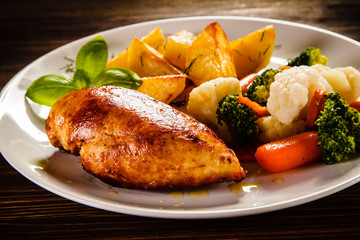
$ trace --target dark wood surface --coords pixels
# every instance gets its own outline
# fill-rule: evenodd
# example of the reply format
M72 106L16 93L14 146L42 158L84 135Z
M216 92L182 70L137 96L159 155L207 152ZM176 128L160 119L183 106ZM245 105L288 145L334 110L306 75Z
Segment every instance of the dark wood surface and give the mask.
M0 154L0 239L7 239L134 239L207 239L211 238L222 239L304 239L309 238L326 239L357 239L360 235L360 184L354 185L330 196L292 208L257 215L233 218L198 220L171 220L132 216L105 211L82 205L60 197L37 186L25 178L11 167ZM60 46L85 36L112 28L150 20L187 16L210 15L229 15L273 18L309 24L336 32L360 41L360 0L330 0L326 1L314 0L260 0L230 1L212 0L193 1L189 0L111 1L75 1L71 0L55 1L30 1L6 0L1 2L0 13L1 36L0 41L0 89L19 71L39 57Z

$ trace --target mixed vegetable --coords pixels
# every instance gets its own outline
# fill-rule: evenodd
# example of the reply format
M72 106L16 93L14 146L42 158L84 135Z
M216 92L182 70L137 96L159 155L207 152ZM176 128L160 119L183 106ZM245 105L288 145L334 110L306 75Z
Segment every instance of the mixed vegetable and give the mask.
M271 83L275 80L275 75L280 72L279 70L271 69L267 69L262 73L254 79L254 80L248 87L244 95L245 96L258 103L265 106L269 97L270 87Z
M331 164L347 160L351 154L353 154L360 150L360 115L359 111L349 106L344 99L342 99L338 93L323 94L324 102L323 109L320 115L315 122L315 124L318 134L318 145L323 150L322 161L327 164Z
M305 116L303 121L304 127L298 134L288 134L292 136L274 140L258 147L255 154L255 158L261 167L271 172L279 172L293 168L315 160L321 159L326 164L332 164L348 160L350 156L360 150L360 114L356 107L360 105L359 101L355 101L350 104L337 92L328 92L317 88L312 95L311 99L307 107ZM247 88L242 90L243 95L249 97L253 104L247 104L248 107L252 105L253 110L259 109L259 103L265 109L268 102L269 95L271 94L270 87L275 80L275 75L292 68L293 67L304 66L308 67L319 64L326 65L328 61L326 57L322 55L320 49L311 47L305 50L297 57L289 61L288 65L277 70L271 69L266 70L255 78L252 76L250 82L248 78L244 78ZM256 129L258 119L253 117L249 118L240 111L236 114L244 116L245 120L235 114L235 110L230 122L229 117L224 119L223 112L227 110L228 106L222 103L231 97L231 101L239 104L244 97L240 95L236 96L238 101L234 100L234 95L227 95L219 104L217 112L219 121L223 120L228 124L229 130L234 138L238 138L238 141L249 144L255 140L261 131L251 131L251 128L247 127L247 131L244 131L239 134L233 134L239 132L240 126L253 126L252 128ZM357 73L357 81L359 81L359 76L358 71L353 69L355 75ZM300 80L293 83L298 84ZM293 76L289 75L289 79Z
M254 141L259 133L259 129L256 122L257 117L253 108L243 103L239 102L239 100L242 97L237 94L231 94L224 97L219 103L219 107L216 112L218 118L218 122L221 126L224 121L229 128L229 133L230 131L232 137L238 140L243 143L246 143L250 141Z
M288 62L288 66L294 67L297 66L303 66L301 65L311 66L317 64L327 65L328 61L327 57L323 55L322 54L320 48L310 47L305 50L298 56Z

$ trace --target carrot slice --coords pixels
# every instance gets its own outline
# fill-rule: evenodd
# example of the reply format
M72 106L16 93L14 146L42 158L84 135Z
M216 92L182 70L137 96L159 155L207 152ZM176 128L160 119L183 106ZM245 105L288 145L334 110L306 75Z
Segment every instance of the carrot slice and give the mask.
M269 143L263 145L258 148L255 154L256 159L259 165L266 170L270 172L279 172L291 169L300 166L309 162L314 161L320 159L322 153L322 149L317 146L317 142L318 136L316 132L310 131Z
M255 113L258 117L267 116L269 113L267 107L263 106L262 106L256 102L253 101L246 97L239 95L238 99L238 103L242 103L253 109Z
M292 68L291 66L283 66L279 68L280 71L284 71L284 70Z
M320 116L320 112L323 110L324 106L325 99L324 96L326 93L325 91L321 90L315 90L315 92L310 102L309 108L307 114L305 124L306 127L309 128L313 127L314 123L319 116Z
M255 73L251 73L253 74L250 74L246 76L240 80L240 86L242 94L245 94L247 91L248 87L258 76L259 75Z
M359 111L360 111L360 101L355 101L349 104L350 106L351 107Z

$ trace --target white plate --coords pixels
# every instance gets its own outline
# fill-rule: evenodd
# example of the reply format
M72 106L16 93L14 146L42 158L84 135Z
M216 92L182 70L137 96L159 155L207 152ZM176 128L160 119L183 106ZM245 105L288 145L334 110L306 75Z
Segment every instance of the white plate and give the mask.
M112 187L91 176L83 170L78 158L57 150L50 145L44 130L44 120L33 113L24 98L24 94L30 83L42 75L61 72L60 68L68 63L64 56L75 59L76 54L81 46L99 33L71 43L57 49L36 60L21 71L8 83L1 93L0 102L0 150L9 163L19 172L38 185L58 195L89 206L111 211L135 215L168 218L215 218L250 215L272 211L297 205L321 198L357 183L360 179L360 161L356 159L348 162L329 166L319 163L314 163L286 172L275 174L266 173L255 164L243 164L249 173L243 185L233 186L229 184L214 185L190 191L173 193L132 190ZM329 65L334 67L351 65L359 69L360 43L335 33L305 25L269 19L238 17L191 17L154 21L122 27L100 33L109 44L109 55L114 54L127 47L134 36L141 37L156 27L161 27L165 35L184 29L198 34L211 22L218 21L231 41L267 25L274 24L276 31L276 47L273 54L272 65L278 66L301 51L310 46L320 47L322 51L329 59ZM237 187L240 191L233 190Z

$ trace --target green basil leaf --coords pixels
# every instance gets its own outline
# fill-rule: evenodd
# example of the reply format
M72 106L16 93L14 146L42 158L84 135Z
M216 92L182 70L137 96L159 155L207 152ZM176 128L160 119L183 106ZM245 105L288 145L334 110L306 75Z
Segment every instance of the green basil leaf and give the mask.
M91 80L95 79L105 68L107 63L108 55L108 46L106 42L102 36L98 36L86 43L79 51L76 58L75 64L76 70L81 69L87 73Z
M91 80L87 72L81 69L77 69L74 74L73 79L73 85L77 88L79 89L86 88L90 85Z
M46 75L39 78L33 82L27 90L25 96L31 99L32 101L42 105L50 106L51 107L59 98L72 91L77 90L76 86L74 86L72 82L72 78L66 75L58 74L53 74L49 75Z
M94 80L90 86L117 86L136 90L137 89L141 86L142 82L141 78L135 73L127 69L114 68L110 68L105 70L95 79Z

